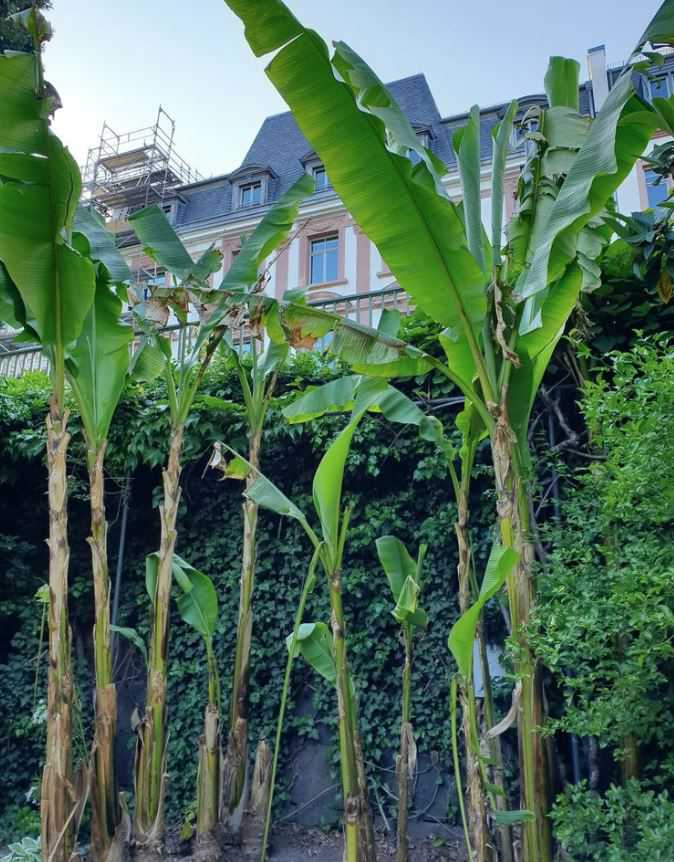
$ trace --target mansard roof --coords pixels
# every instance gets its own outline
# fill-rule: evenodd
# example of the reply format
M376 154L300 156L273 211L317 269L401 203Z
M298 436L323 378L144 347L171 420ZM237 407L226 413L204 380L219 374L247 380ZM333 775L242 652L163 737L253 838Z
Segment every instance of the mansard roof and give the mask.
M313 155L312 147L301 132L290 111L266 117L239 168L232 173L180 188L176 220L178 227L187 228L212 221L235 221L241 217L243 211L235 207L232 189L242 178L259 173L267 173L267 201L259 206L245 208L246 216L262 215L267 205L285 192L304 173L306 161ZM429 147L450 170L457 168L451 142L454 131L467 123L468 113L442 118L424 74L416 74L388 83L387 87L412 125L429 132ZM507 105L499 104L481 110L481 155L484 161L491 158L492 129L502 118ZM583 84L580 89L580 105L582 113L591 114L591 85ZM532 104L546 104L545 96L536 94L519 99L521 113ZM322 197L336 194L330 190L323 190Z

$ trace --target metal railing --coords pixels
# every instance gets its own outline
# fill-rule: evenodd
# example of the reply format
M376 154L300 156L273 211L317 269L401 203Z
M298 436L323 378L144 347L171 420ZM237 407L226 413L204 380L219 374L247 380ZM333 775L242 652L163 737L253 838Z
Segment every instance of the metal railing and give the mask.
M395 286L372 292L318 300L308 301L310 306L326 310L375 329L384 309L395 309L407 314L411 309L409 298L401 288ZM24 347L7 342L3 346L0 342L0 378L17 378L34 371L49 372L49 360L41 351L40 346L32 345ZM189 323L185 326L174 325L163 328L162 332L170 338L174 355L179 356L184 351L188 351L193 345L197 329L196 323ZM244 326L234 332L233 341L244 352L249 341L249 336ZM132 350L138 342L134 341Z

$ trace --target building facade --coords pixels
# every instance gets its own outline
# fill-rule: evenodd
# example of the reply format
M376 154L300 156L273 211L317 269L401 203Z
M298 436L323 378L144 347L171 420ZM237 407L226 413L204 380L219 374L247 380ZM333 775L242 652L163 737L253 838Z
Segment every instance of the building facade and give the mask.
M330 185L330 178L289 112L273 115L264 121L240 167L230 173L164 189L161 205L194 258L213 244L223 251L222 271L212 277L213 287L218 285L247 236L271 205L305 172L315 178L316 190L303 204L289 242L276 257L267 262L267 293L280 298L287 289L306 288L309 302L337 302L342 298L378 295L396 290L395 280L378 251L352 219ZM389 83L388 87L420 138L448 168L445 184L450 198L459 201L461 193L457 164L451 143L453 132L467 122L468 114L442 117L424 75L420 74ZM580 112L593 116L604 102L622 66L608 67L603 45L588 51L588 79L580 88ZM668 194L666 184L654 185L654 176L640 160L617 194L618 210L627 213L656 205ZM124 222L129 209L122 206L109 211L110 223L120 230L120 243L140 284L163 281L163 276L141 252ZM507 104L489 107L481 111L482 215L487 226L491 216L490 186L492 129L503 117ZM642 75L635 78L637 90L643 98L674 93L674 55L668 53L650 80ZM518 177L525 158L522 139L515 134L505 176L506 218L512 214ZM547 103L543 93L519 98L519 120L532 105ZM376 324L377 312L368 311L367 323Z

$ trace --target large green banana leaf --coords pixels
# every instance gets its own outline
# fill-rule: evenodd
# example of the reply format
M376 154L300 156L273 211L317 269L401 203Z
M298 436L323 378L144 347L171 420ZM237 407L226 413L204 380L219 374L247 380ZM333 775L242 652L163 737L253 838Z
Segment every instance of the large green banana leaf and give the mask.
M79 173L74 159L48 127L49 99L35 97L36 59L33 55L1 54L0 59L0 171L0 258L21 296L28 317L43 346L55 348L60 355L78 336L94 298L95 288L95 267L68 244L81 186Z
M267 74L288 103L300 127L329 172L332 185L361 228L374 241L402 288L413 297L418 307L454 331L457 341L465 341L467 328L476 331L486 314L485 277L467 247L465 232L459 213L439 187L445 168L428 150L421 146L411 126L372 70L348 46L338 42L332 63L326 45L314 32L299 28L296 20L282 3L237 0L228 4L245 23L247 38L257 54L278 47L291 36L297 37L283 47L267 67ZM412 149L421 159L415 166L407 156ZM470 352L464 342L464 355ZM345 83L336 79L336 71Z
M496 544L492 548L478 597L472 606L459 618L450 631L448 642L448 646L454 657L461 675L467 680L471 678L473 644L475 637L475 632L480 613L485 604L499 591L519 559L518 554L513 549Z
M494 266L499 266L501 262L501 247L503 243L504 180L505 168L510 144L514 121L518 108L518 102L513 100L508 107L503 119L492 131L493 142L492 147L492 187L491 204L492 208L491 223L491 238L493 261Z
M578 237L583 228L606 207L608 201L629 173L638 157L644 150L656 125L654 116L635 96L630 74L624 74L615 84L602 108L592 123L556 197L539 235L533 243L533 255L530 266L524 270L516 286L517 292L525 301L520 320L520 333L525 334L542 325L542 309L548 292L575 257Z
M144 253L174 277L174 284L158 287L149 301L140 303L134 307L134 312L144 329L144 323L157 321L157 304L161 309L159 313L168 316L169 311L173 311L180 322L185 325L188 319L189 299L199 295L199 303L205 303L205 294L210 293L209 276L220 269L222 258L221 252L211 245L195 262L191 257L163 211L158 206L154 205L133 214L129 220L143 248ZM192 365L192 356L187 365Z
M361 395L371 391L375 393L367 408L369 412L382 414L388 421L417 427L422 438L436 444L446 456L452 450L451 443L445 438L441 422L436 417L428 416L408 397L385 381L354 375L349 375L319 386L310 388L282 410L283 414L290 424L306 422L330 413L353 411Z
M203 271L202 259L194 261L171 225L164 212L157 205L152 205L131 215L129 221L146 254L182 282L198 276L206 277L209 273ZM207 249L205 261L211 260L210 253L211 249ZM211 271L217 271L218 267Z
M129 345L133 338L133 328L121 321L122 303L111 289L110 276L106 267L98 265L95 300L86 318L81 332L66 361L66 375L76 398L89 445L97 445L106 439L113 416L125 385L129 363Z
M641 49L646 42L661 43L665 43L670 44L674 43L674 0L665 0L649 25L644 32L637 45L636 50Z
M114 237L105 227L105 222L94 208L80 204L77 208L75 214L73 228L87 240L87 248L82 252L87 256L104 264L113 283L119 284L130 281L132 276L126 261L116 246Z

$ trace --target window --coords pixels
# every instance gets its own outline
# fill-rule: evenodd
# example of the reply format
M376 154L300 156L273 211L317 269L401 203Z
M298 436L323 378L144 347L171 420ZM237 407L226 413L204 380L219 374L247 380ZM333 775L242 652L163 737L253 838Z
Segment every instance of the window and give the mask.
M313 176L315 183L315 191L318 192L325 190L330 186L325 168L322 166L313 167Z
M309 284L315 284L336 281L338 276L338 236L335 234L310 241L310 251Z
M651 170L645 170L645 176L648 200L649 207L654 208L658 207L663 201L667 199L669 192L668 186L665 180L658 181L660 177Z
M669 74L650 80L650 90L651 98L659 97L660 98L668 98L670 89L669 82Z
M419 141L419 142L423 147L428 148L429 146L429 137L428 132L424 131L415 133ZM417 151L410 149L408 151L408 157L411 162L416 165L421 161L421 157Z
M240 196L240 207L246 207L258 205L262 202L262 183L258 181L240 186L239 194Z

